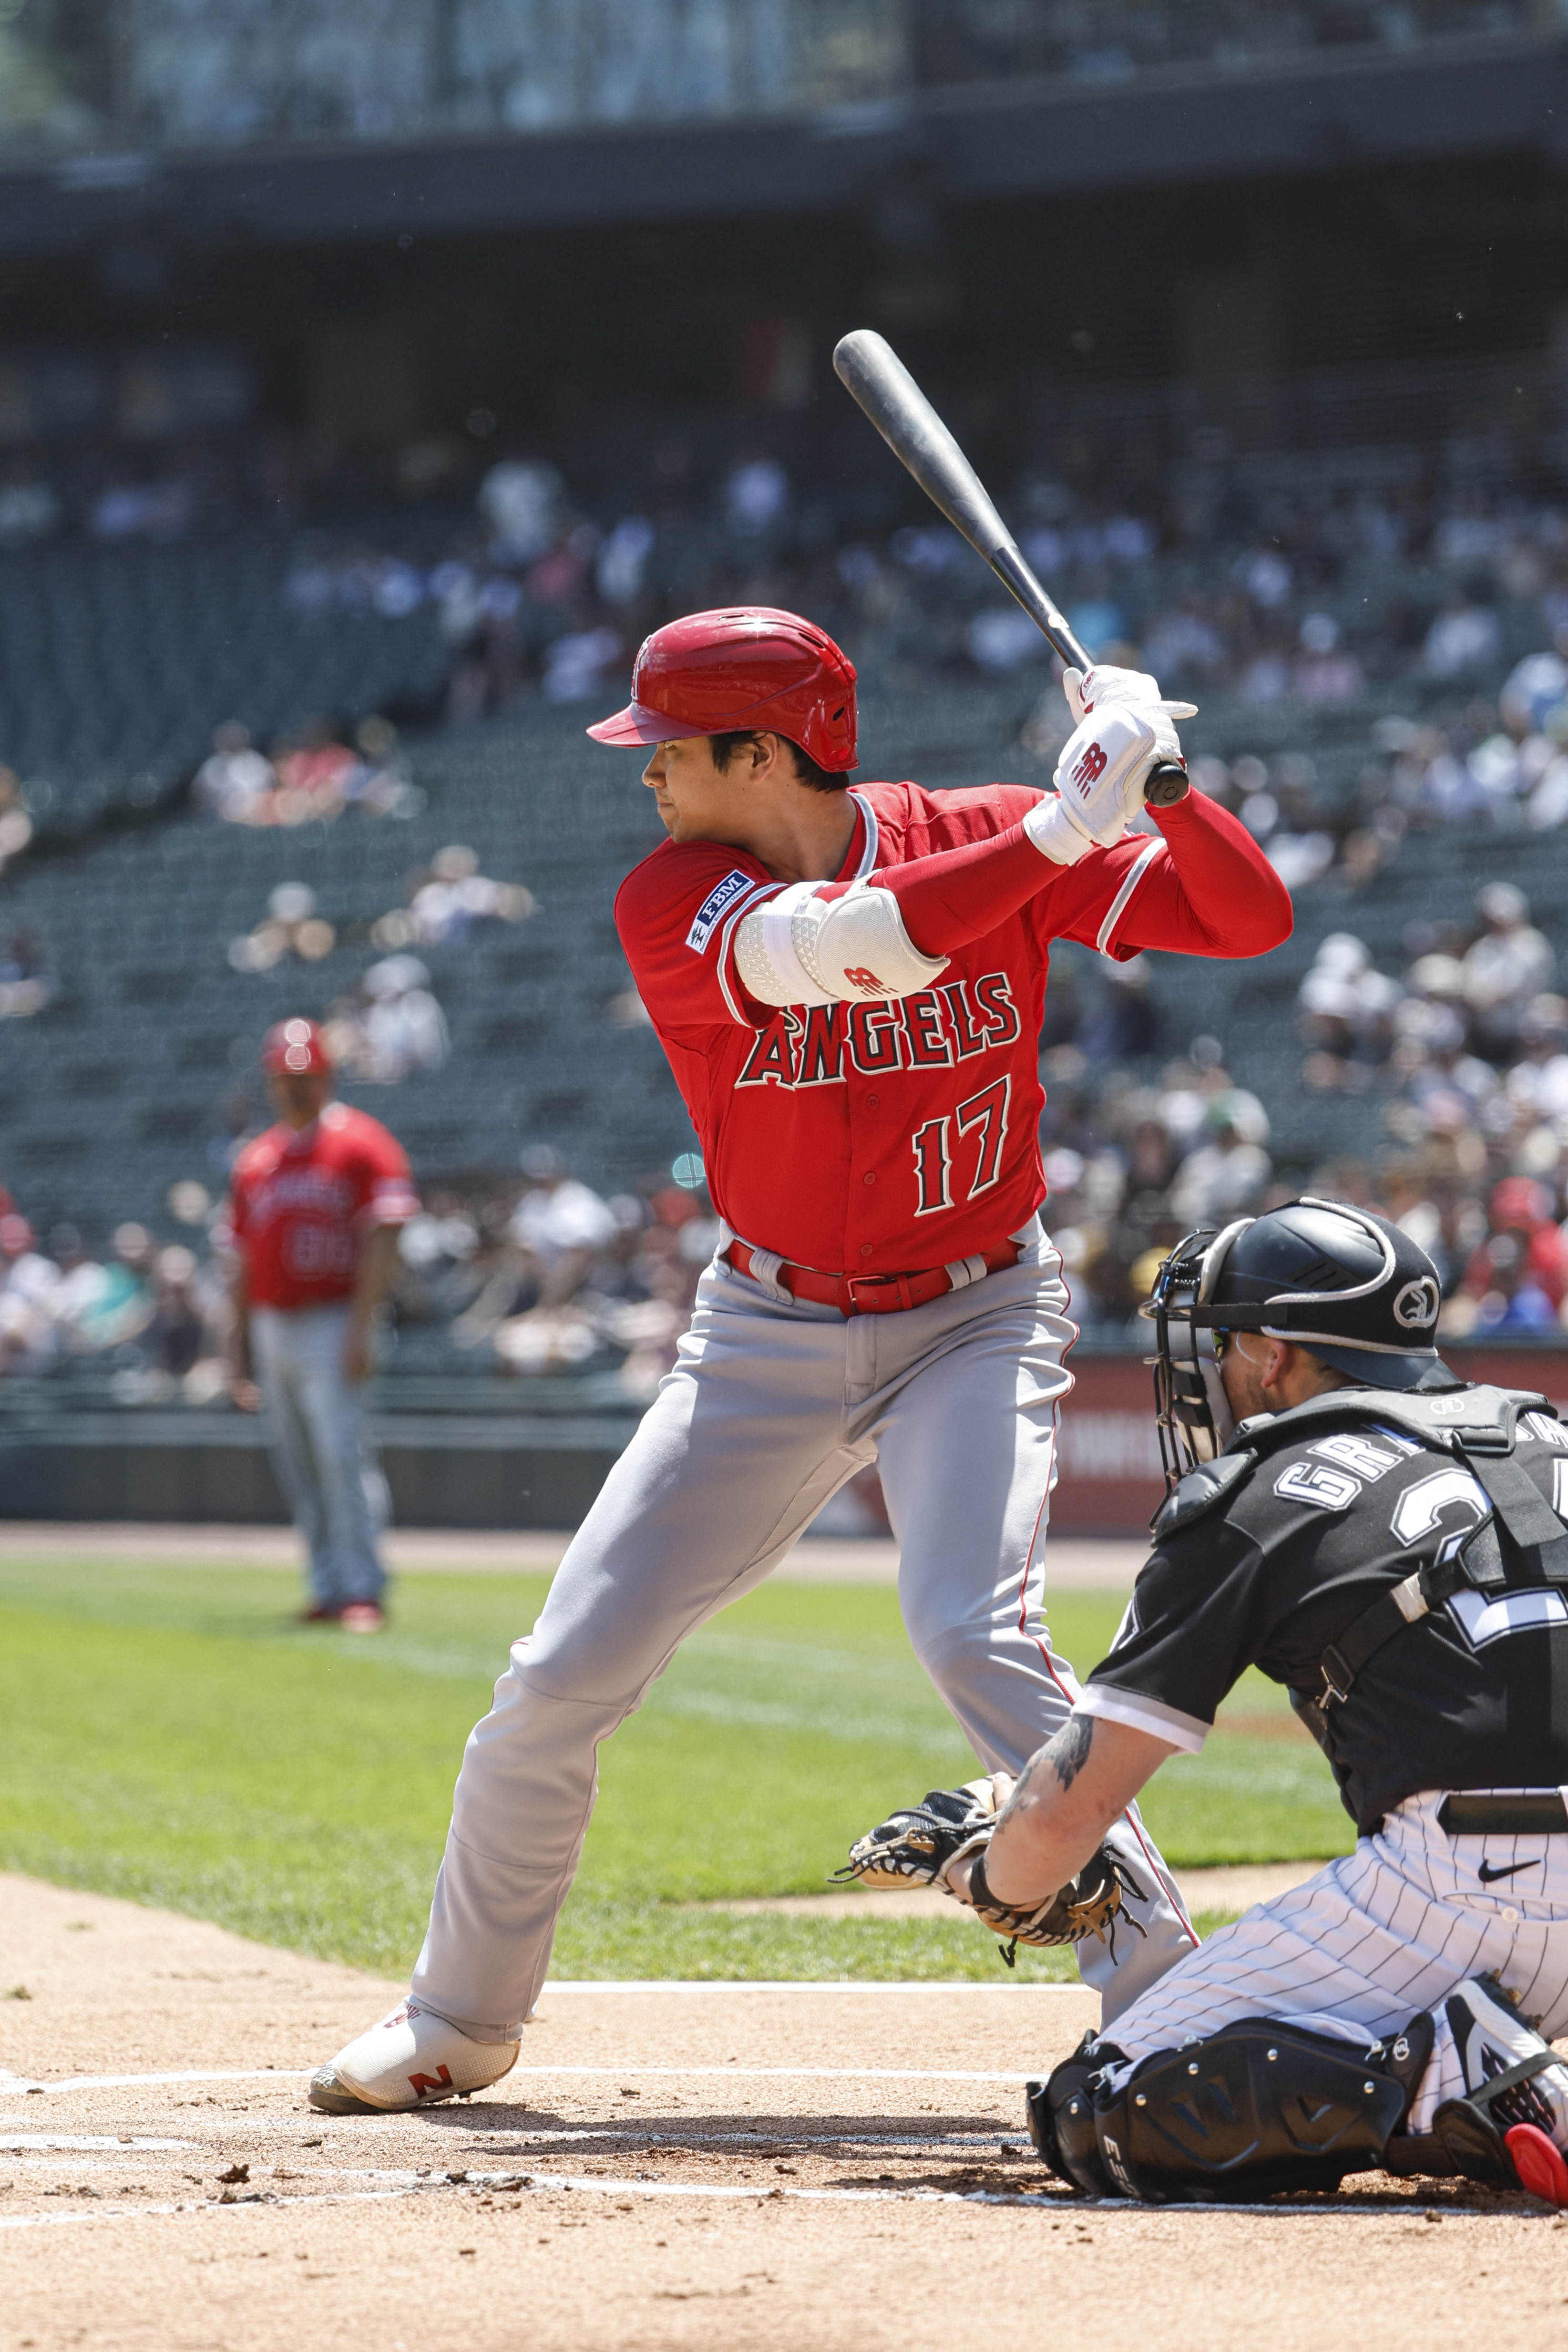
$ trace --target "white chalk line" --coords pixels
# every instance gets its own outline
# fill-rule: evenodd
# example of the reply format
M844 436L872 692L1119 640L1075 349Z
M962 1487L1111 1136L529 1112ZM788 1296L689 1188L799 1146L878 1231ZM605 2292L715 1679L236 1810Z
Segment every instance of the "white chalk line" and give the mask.
M1449 2207L1401 2202L1382 2207L1304 2208L1273 2204L1200 2203L1152 2207L1127 2200L1090 2200L1054 2189L1030 2194L926 2189L798 2188L664 2183L533 2173L470 2176L462 2185L443 2181L386 2189L247 2198L227 2206L214 2202L106 2207L103 2211L0 2217L0 2231L152 2218L280 2214L308 2207L393 2200L448 2191L454 2188L506 2187L522 2193L569 2191L627 2200L826 2203L849 2202L910 2203L948 2202L1085 2217L1128 2214L1268 2216L1281 2220L1398 2221L1433 2210L1447 2220L1553 2220L1549 2209L1492 2216Z
M551 1994L640 1993L725 1993L817 1994L827 1992L857 1995L974 1994L1028 1995L1086 1994L1090 1990L1081 1982L1063 1980L902 1979L889 1980L840 1978L830 1979L549 1979L539 2000L545 2002Z
M1019 2084L1036 2077L1026 2072L912 2068L686 2066L630 2063L622 2065L518 2065L501 2080L510 2084L536 2078L581 2078L612 2079L628 2077L744 2079L812 2079L858 2081L945 2081ZM34 2084L18 2077L0 2085L0 2092L42 2092L51 2095L82 2090L227 2082L290 2083L310 2080L310 2070L269 2068L256 2070L193 2070L131 2074L82 2075ZM416 2113L415 2108L387 2113Z
M12 2134L0 2135L0 2153L75 2149L112 2151L130 2156L143 2152L188 2150L197 2144L185 2139L143 2136Z

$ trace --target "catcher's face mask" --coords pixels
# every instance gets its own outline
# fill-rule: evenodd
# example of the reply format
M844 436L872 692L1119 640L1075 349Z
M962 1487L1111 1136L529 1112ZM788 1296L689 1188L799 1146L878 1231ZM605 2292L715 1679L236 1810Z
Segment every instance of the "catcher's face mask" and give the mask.
M1225 1329L1208 1331L1213 1295L1231 1244L1251 1220L1241 1220L1218 1234L1203 1229L1186 1236L1161 1265L1151 1297L1138 1311L1155 1324L1156 1353L1152 1359L1162 1463L1168 1492L1191 1470L1218 1456L1237 1426L1220 1378L1219 1359L1232 1335Z

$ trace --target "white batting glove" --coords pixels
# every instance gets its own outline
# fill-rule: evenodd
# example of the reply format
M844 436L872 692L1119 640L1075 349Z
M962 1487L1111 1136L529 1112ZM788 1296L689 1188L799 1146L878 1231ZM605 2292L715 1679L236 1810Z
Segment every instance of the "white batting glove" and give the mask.
M1196 715L1196 705L1163 699L1155 677L1113 666L1096 666L1085 674L1071 667L1063 674L1064 691L1076 725L1061 752L1054 775L1059 797L1040 801L1024 820L1024 829L1043 855L1057 864L1071 865L1094 846L1112 846L1143 807L1145 791L1153 770L1168 761L1185 764L1174 720Z

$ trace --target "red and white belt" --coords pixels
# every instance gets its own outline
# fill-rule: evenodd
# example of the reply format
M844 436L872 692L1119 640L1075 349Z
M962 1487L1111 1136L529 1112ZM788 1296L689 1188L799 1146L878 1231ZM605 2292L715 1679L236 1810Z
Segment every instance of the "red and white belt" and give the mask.
M825 1272L800 1265L736 1240L723 1255L735 1271L784 1290L796 1300L835 1307L844 1317L904 1311L926 1303L1019 1262L1019 1249L1016 1242L935 1268L890 1275L859 1276Z

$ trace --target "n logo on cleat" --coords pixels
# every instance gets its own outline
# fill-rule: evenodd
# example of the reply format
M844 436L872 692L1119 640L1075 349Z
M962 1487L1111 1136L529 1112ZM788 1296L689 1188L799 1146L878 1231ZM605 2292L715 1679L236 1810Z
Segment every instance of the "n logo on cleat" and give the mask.
M445 2064L441 2064L434 2074L414 2074L408 2078L410 2087L420 2097L453 2088L449 2069Z

